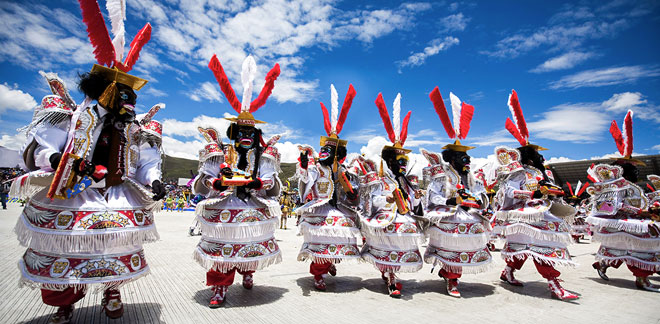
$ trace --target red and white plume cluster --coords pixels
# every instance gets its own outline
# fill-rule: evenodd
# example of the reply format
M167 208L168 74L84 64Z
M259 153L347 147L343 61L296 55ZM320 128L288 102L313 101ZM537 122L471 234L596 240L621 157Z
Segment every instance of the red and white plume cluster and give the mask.
M106 6L111 22L111 30L115 39L111 39L97 0L79 0L82 13L83 21L86 25L88 34L90 41L94 48L94 54L97 61L100 65L105 65L109 67L115 67L124 72L129 72L137 61L141 50L146 43L150 40L151 34L151 25L148 23L139 31L130 44L130 49L124 60L125 33L124 20L126 20L126 5L125 0L107 0Z
M463 102L461 102L459 98L450 92L450 99L452 107L452 113L454 121L453 128L450 120L440 92L438 87L435 87L429 95L430 99L433 103L435 110L439 117L450 139L465 139L470 129L470 125L474 112L474 107Z
M323 102L320 102L324 120L324 127L328 136L333 135L339 135L345 122L353 100L356 95L356 92L351 83L346 95L340 113L338 107L338 94L333 84L331 84L331 117L330 117L327 109Z
M514 122L508 117L505 123L506 129L517 139L521 146L525 146L529 144L529 133L526 122L523 115L522 109L519 102L517 94L514 89L509 96L508 101L508 106L512 114Z
M240 114L242 112L254 113L267 102L266 101L271 94L274 87L274 83L280 73L280 68L278 63L268 72L265 79L266 81L259 95L255 100L251 101L253 86L257 68L256 63L251 54L243 61L242 68L241 79L243 87L243 97L242 103L238 99L227 77L223 68L216 55L214 54L208 65L215 77L221 89L228 101L236 112Z
M578 182L574 191L570 183L568 182L565 183L568 185L569 191L572 197L573 196L580 197L589 185L589 182L585 182L587 183L583 185L580 180Z
M612 121L610 128L610 132L617 146L619 152L622 156L626 157L630 157L633 152L633 124L632 119L633 115L633 111L629 110L624 118L623 133L619 128L615 120Z
M378 109L390 141L394 144L399 143L402 147L406 140L408 132L408 125L411 114L409 110L404 119L402 125L400 118L401 107L400 106L401 94L398 92L393 104L393 114L392 121L390 121L390 117L381 92L379 93L375 103Z

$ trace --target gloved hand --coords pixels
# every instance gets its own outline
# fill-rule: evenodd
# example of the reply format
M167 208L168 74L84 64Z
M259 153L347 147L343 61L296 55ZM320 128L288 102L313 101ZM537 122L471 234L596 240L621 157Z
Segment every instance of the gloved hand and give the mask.
M166 193L165 187L163 185L159 180L154 180L151 185L151 189L154 194L152 197L153 200L156 201L160 200L165 197Z
M233 172L231 166L228 164L224 163L219 166L221 167L220 172L221 175L227 178L232 178L233 176Z
M73 163L73 169L78 175L83 176L87 175L90 176L97 182L101 181L107 173L107 168L101 165L95 165L94 163L90 162L83 158L78 158Z
M217 178L212 181L212 185L213 189L220 191L224 191L228 189L230 187L226 186L223 186L222 184L222 180L221 178Z
M304 151L300 153L299 161L300 161L301 168L305 169L309 168L308 167L309 160L306 152Z
M537 199L542 197L543 195L543 193L539 190L535 190L533 193L532 199L533 198Z
M449 198L448 200L447 198L446 205L451 206L455 206L457 204L456 199L457 198Z
M53 170L57 170L58 167L61 160L62 154L58 152L50 155L49 160L51 167Z
M246 185L244 186L250 189L254 189L258 190L262 188L263 186L263 185L262 181L258 178L254 180L253 180Z

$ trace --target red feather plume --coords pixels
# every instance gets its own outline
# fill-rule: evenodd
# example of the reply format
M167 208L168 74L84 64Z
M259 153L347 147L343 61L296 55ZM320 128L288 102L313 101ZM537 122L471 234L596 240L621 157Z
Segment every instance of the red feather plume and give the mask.
M512 94L510 98L510 105L512 106L518 128L522 137L526 139L529 138L529 134L526 122L523 115L522 109L519 102L517 94L513 89Z
M331 123L329 118L329 114L327 109L323 103L322 102L320 103L322 110L324 122L324 127L326 132L329 137L331 133Z
M507 117L505 124L505 128L517 139L521 146L525 146L527 143L518 130L518 129L511 119Z
M566 184L568 185L569 191L572 196L575 195L573 191L573 189L570 183L567 180Z
M124 65L122 69L125 72L129 72L137 61L139 57L140 52L144 45L150 40L152 28L148 22L136 35L133 39L130 45L130 49L124 61ZM118 63L118 67L120 66Z
M379 110L380 115L389 138L392 143L396 142L395 141L395 135L388 111L381 93L379 93L375 103Z
M220 86L222 91L229 102L236 112L241 113L241 103L237 98L233 89L225 73L223 68L216 55L214 54L210 61L208 66L212 71L217 81Z
M646 185L647 187L648 188L652 191L656 191L651 185L647 183Z
M625 155L624 144L623 136L615 120L613 120L610 127L610 132L616 144L618 150L621 155Z
M631 156L633 152L633 125L632 118L633 112L629 109L624 119L623 132L624 130L625 148L625 156Z
M461 139L465 139L470 129L470 124L473 117L474 111L474 106L464 103L462 103L461 115L460 120L461 120L460 124L459 137Z
M278 77L280 73L280 66L276 63L274 67L269 71L265 79L266 81L258 97L250 103L250 113L255 112L266 103L266 101L271 94L274 87L274 82Z
M577 194L576 196L578 196L578 197L582 195L582 192L583 194L589 185L589 182L586 182L581 188Z
M401 131L400 136L401 145L403 146L407 138L408 132L408 128L409 120L411 116L411 111L409 111L406 115L402 123Z
M112 67L115 61L115 49L109 34L97 0L79 0L82 13L83 22L87 25L87 31L90 41L94 48L94 54L97 61L100 65L105 65L109 67Z
M349 111L352 105L352 102L357 93L351 83L350 85L343 103L336 127L336 131L337 135L340 133L346 120Z
M434 106L435 110L439 117L450 139L456 138L456 135L450 120L440 92L438 87L435 87L429 95L430 99Z

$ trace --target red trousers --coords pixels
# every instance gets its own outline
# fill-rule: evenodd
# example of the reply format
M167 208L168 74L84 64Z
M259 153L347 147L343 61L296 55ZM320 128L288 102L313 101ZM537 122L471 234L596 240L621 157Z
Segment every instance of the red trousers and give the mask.
M242 275L246 275L254 273L254 271L243 271L236 269L238 268L234 268L225 273L213 270L209 270L207 273L207 286L229 286L233 284L235 275L235 271Z
M333 264L329 262L327 263L321 263L311 262L310 265L310 272L314 277L317 281L318 280L322 279L322 275L328 273L332 265Z
M463 272L459 272L457 273L448 271L444 269L441 269L439 273L445 278L448 279L457 279L461 277L462 273Z
M59 307L72 305L83 298L86 293L84 289L79 289L74 292L74 288L68 288L62 291L56 291L41 289L42 301L47 305Z
M556 270L553 266L547 263L541 262L534 260L534 263L539 273L544 278L548 280L554 279L560 276L560 272ZM516 270L520 270L527 258L526 256L525 258L521 259L514 258L510 261L506 261L507 265Z
M632 272L635 277L647 277L653 274L653 271L650 271L639 268L627 263L626 264L628 268L631 272ZM615 268L619 268L623 262L621 260L618 260L614 261L608 262L608 265Z

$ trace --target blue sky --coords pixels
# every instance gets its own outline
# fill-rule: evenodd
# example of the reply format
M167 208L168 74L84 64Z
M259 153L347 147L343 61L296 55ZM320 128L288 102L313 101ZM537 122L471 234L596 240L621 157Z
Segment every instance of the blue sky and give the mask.
M518 145L504 129L504 121L510 114L506 104L511 88L517 91L530 129L532 142L547 147L546 157L564 160L598 157L617 152L608 130L612 118L620 124L628 108L634 110L635 153L654 154L660 153L660 4L656 1L525 1L438 2L350 1L221 1L128 0L126 27L128 42L147 21L153 25L152 41L145 47L132 73L151 81L138 94L138 108L142 111L161 101L168 106L155 117L164 123L164 148L169 155L194 158L203 141L195 127L213 125L224 130L227 124L220 118L232 112L207 65L211 55L217 54L238 94L242 92L239 74L243 58L252 53L258 65L256 91L260 90L266 73L277 61L281 66L281 75L266 106L255 113L255 117L270 123L264 128L267 134L283 133L279 147L287 163L297 155L296 144L301 143L317 146L324 129L319 101L329 106L331 82L337 88L341 102L351 82L358 92L340 137L349 140L349 152L362 152L372 156L381 150L386 135L373 100L381 91L390 110L397 92L402 94L401 111L413 110L407 146L416 152L422 147L434 152L449 142L427 94L437 85L449 107L449 91L476 108L467 143L479 147L469 152L476 158L486 158L497 145ZM76 75L90 70L94 60L77 1L0 2L0 145L18 149L23 139L14 130L30 121L33 107L49 92L38 70L57 72L67 83L78 103L83 96L75 90ZM105 15L105 1L100 1Z

